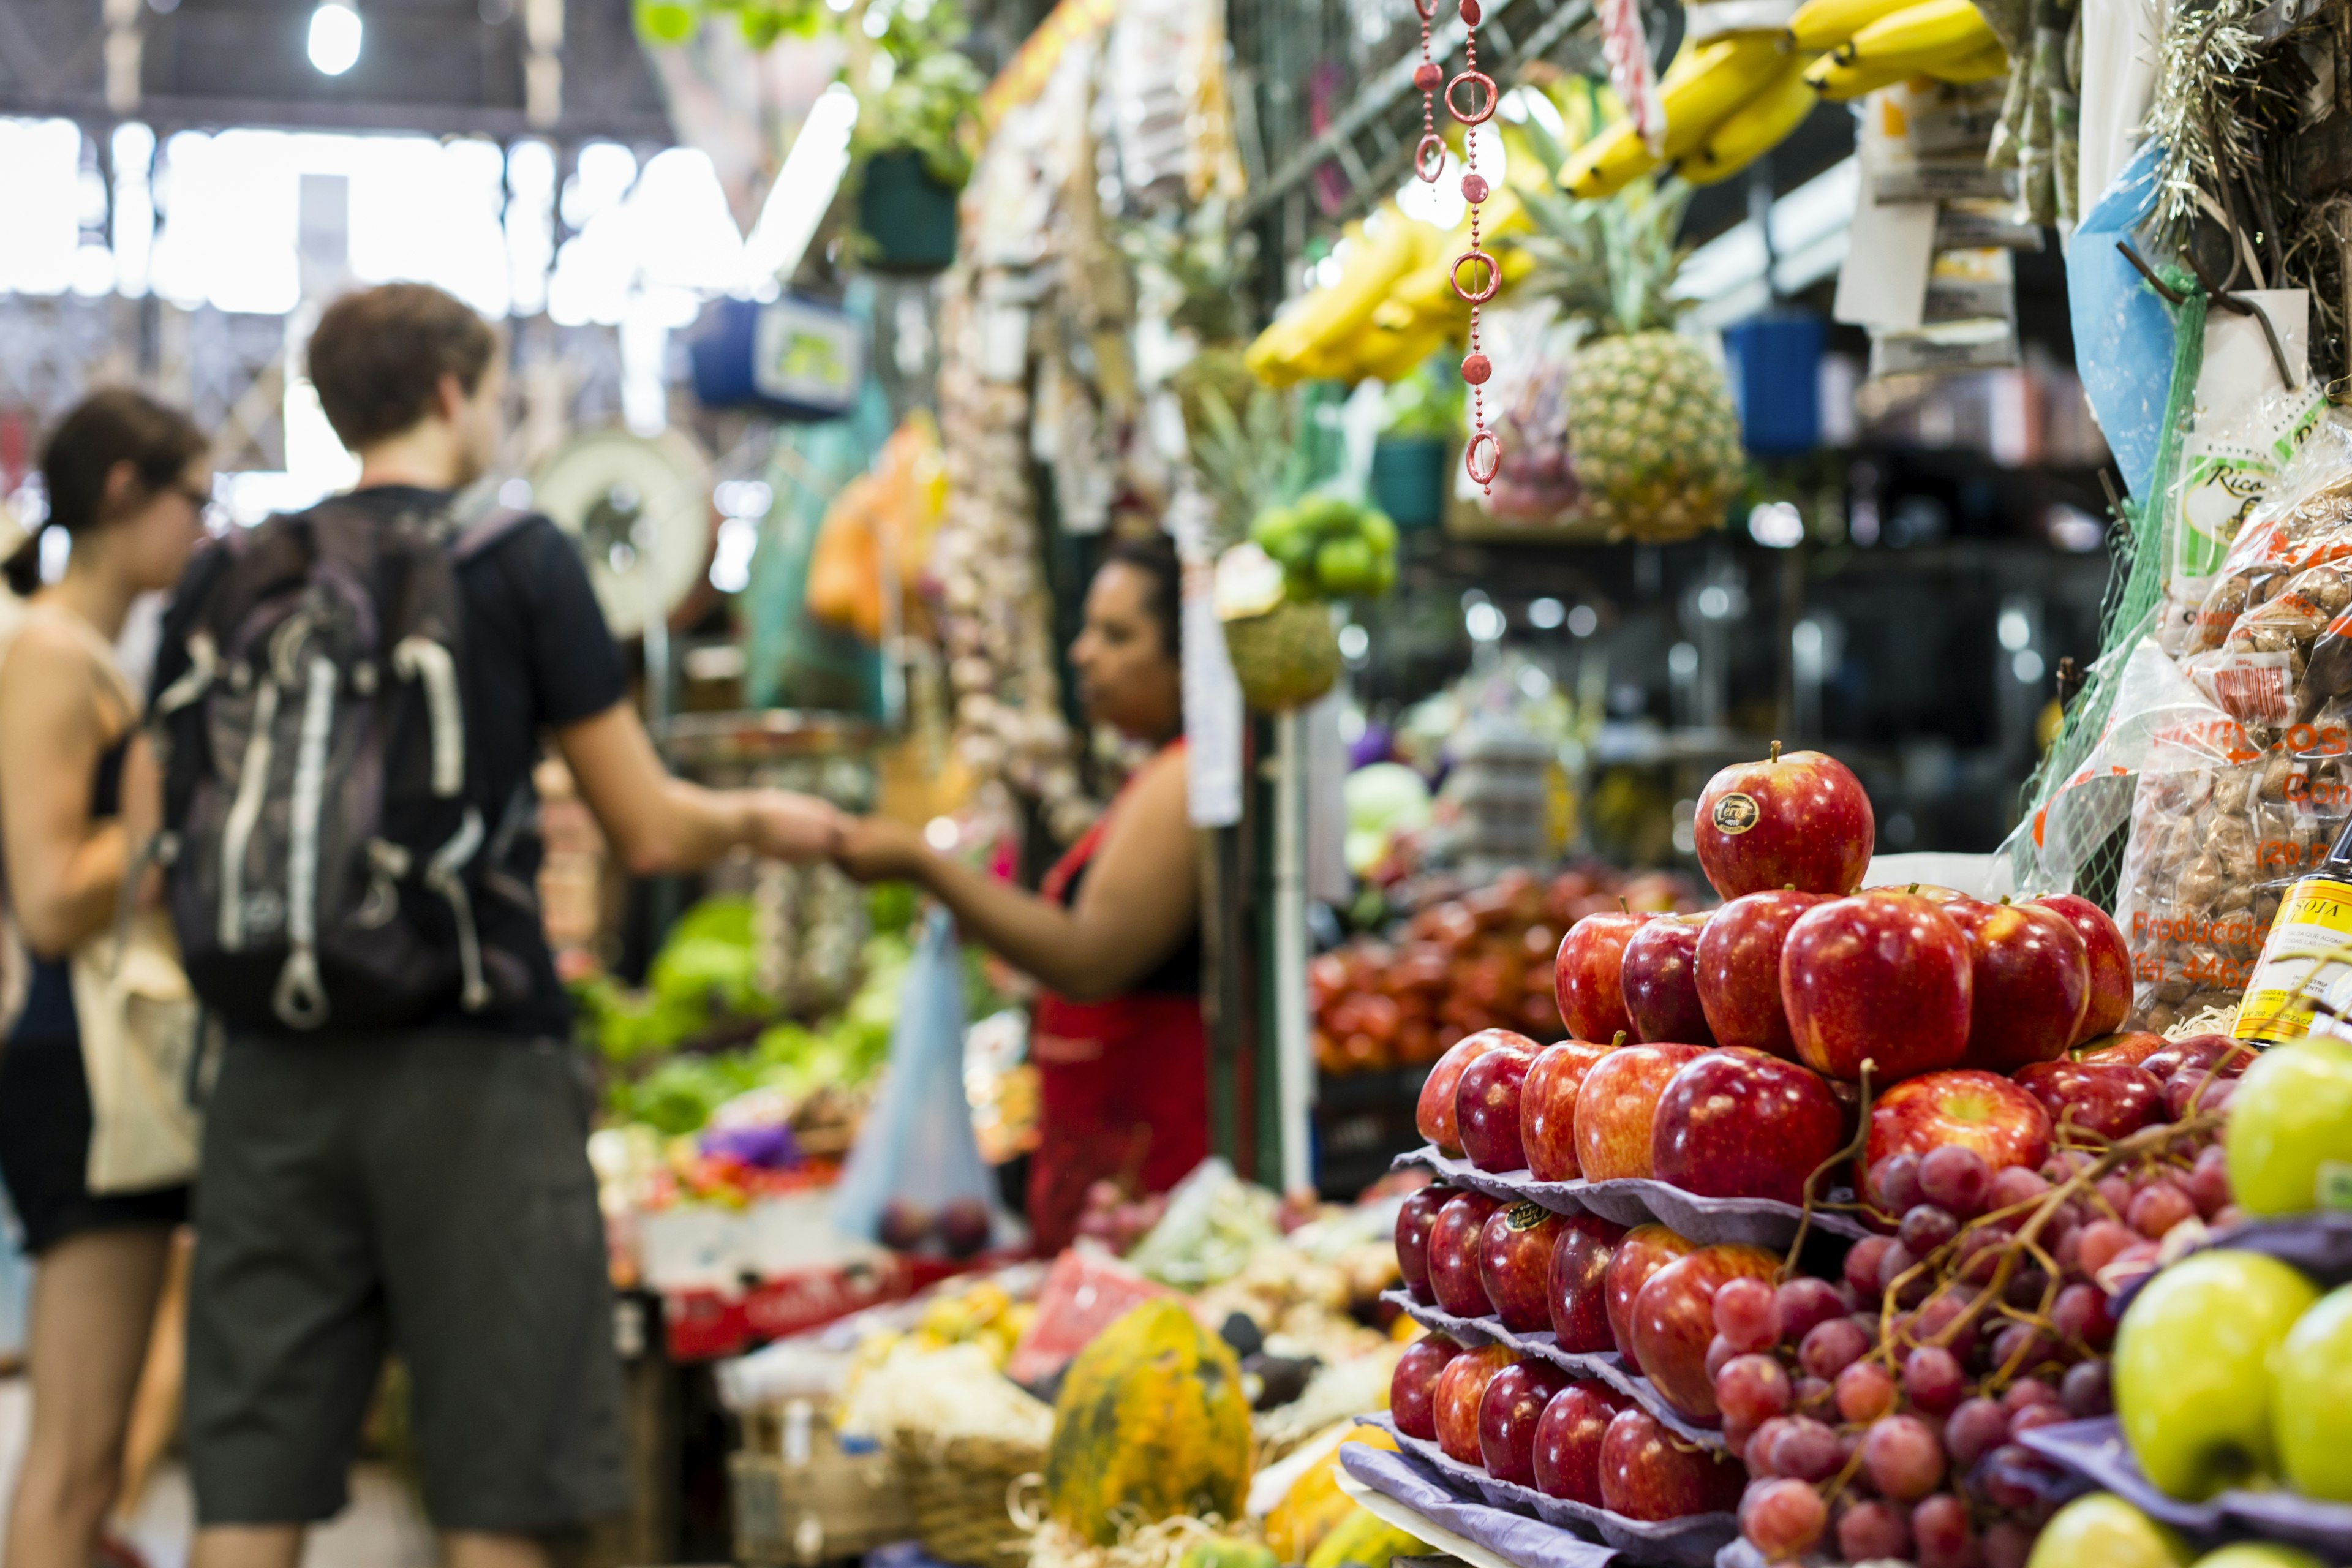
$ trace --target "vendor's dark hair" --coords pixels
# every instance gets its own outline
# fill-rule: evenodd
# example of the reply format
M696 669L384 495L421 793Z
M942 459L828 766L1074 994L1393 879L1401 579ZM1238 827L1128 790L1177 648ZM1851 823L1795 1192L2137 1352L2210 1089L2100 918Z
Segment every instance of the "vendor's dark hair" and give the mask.
M1124 564L1136 568L1151 579L1145 607L1159 624L1169 657L1181 664L1182 647L1181 626L1182 566L1174 544L1165 534L1158 532L1118 539L1112 543L1106 555L1103 565Z
M327 420L343 444L352 451L410 429L430 413L442 375L452 374L468 398L477 391L500 343L497 332L468 306L440 289L419 283L393 283L354 291L332 302L322 314L306 350L308 371Z
M11 590L23 596L39 587L39 543L48 528L59 528L75 537L101 523L109 478L119 463L130 463L144 499L174 484L190 464L206 454L211 444L188 416L132 388L116 387L91 394L67 414L47 437L40 459L47 510L45 521L0 568Z

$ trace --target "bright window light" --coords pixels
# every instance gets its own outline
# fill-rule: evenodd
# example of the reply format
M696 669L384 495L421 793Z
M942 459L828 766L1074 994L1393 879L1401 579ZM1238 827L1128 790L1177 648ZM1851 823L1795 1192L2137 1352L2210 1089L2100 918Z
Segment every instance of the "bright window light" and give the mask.
M746 517L732 516L725 518L719 526L709 577L713 588L723 593L740 593L750 585L751 563L758 545L759 523Z
M331 0L318 6L310 17L308 37L308 57L316 69L328 76L340 76L355 65L362 47L363 26L358 12L340 0Z
M1793 502L1780 500L1762 503L1752 509L1748 521L1748 532L1758 543L1770 548L1790 549L1802 542L1805 531L1802 515Z
M856 96L847 86L836 82L821 94L810 110L777 175L743 250L743 286L746 290L795 271L849 164L849 137L858 114Z

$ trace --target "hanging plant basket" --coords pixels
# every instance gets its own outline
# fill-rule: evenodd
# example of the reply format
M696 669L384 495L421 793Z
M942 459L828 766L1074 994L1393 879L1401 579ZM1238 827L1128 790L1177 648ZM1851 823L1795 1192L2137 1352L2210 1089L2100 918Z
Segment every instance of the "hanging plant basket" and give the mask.
M929 173L920 155L908 148L877 153L866 163L858 197L858 226L874 244L866 264L879 271L926 274L944 270L954 259L957 231L957 191Z

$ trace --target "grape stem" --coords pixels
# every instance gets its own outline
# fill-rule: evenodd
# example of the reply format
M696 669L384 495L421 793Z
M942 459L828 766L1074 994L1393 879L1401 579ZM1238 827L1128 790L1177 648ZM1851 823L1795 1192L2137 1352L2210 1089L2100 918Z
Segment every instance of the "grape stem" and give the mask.
M1825 1174L1843 1163L1858 1161L1866 1148L1872 1098L1871 1079L1875 1059L1866 1058L1861 1065L1858 1087L1859 1105L1855 1135L1846 1146L1829 1156L1810 1173L1801 1188L1802 1202L1799 1225L1775 1282L1784 1282L1793 1275L1817 1205L1842 1207L1846 1205L1827 1205L1815 1196L1815 1185ZM1857 1189L1862 1184L1857 1174Z
M1894 1321L1904 1288L1953 1253L1968 1232L2029 1214L2011 1242L2001 1245L1994 1274L1957 1317L1926 1342L1947 1348L2001 1299L2021 1257L2030 1254L2043 1264L2050 1278L2037 1313L2045 1324L2054 1300L2061 1270L2037 1243L2041 1231L2060 1207L2080 1193L2095 1194L2097 1181L2146 1154L2159 1152L2175 1142L2219 1130L2224 1120L2218 1112L2145 1129L2113 1142L2105 1152L2038 1198L1972 1219L1951 1239L1890 1281L1883 1292L1877 1355L1892 1365L1895 1348ZM2021 1366L2006 1363L1986 1379L1987 1389L1998 1389L2014 1376ZM1949 1290L1952 1281L1947 1281L1929 1296L1931 1300ZM2031 1342L2010 1361L2016 1364L2032 1349ZM2030 1322L2003 1305L2001 1315Z

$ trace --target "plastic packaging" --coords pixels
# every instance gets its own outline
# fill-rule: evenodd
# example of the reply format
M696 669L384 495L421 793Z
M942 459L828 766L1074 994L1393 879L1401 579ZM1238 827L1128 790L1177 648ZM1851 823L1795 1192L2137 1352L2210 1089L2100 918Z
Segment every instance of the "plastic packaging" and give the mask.
M1702 1245L1740 1243L1772 1249L1785 1248L1796 1236L1804 1213L1798 1205L1760 1198L1700 1196L1654 1179L1625 1178L1597 1183L1584 1181L1540 1182L1523 1173L1496 1175L1425 1147L1397 1157L1393 1166L1424 1165L1451 1185L1485 1193L1506 1202L1532 1201L1560 1213L1591 1212L1617 1224L1629 1226L1655 1221ZM1817 1209L1812 1229L1856 1240L1874 1233L1857 1219L1846 1214ZM1822 1195L1833 1201L1852 1194L1832 1192Z
M1550 1332L1518 1333L1505 1328L1497 1317L1464 1319L1416 1300L1404 1291L1384 1291L1381 1300L1400 1308L1423 1327L1465 1344L1501 1343L1520 1355L1546 1361L1578 1377L1601 1380L1633 1400L1687 1443L1712 1449L1721 1449L1726 1442L1720 1433L1694 1425L1671 1409L1648 1379L1631 1368L1622 1357L1613 1352L1586 1353L1562 1351Z
M991 1174L980 1155L963 1081L965 1008L961 956L952 921L943 910L932 911L901 988L899 1016L892 1035L887 1080L845 1168L833 1205L835 1223L845 1235L874 1238L903 1250L936 1243L959 1255L981 1250L1001 1230Z
M2043 1426L2020 1436L2026 1447L2120 1497L2160 1522L2201 1538L2251 1532L2263 1539L2305 1547L2332 1561L2352 1552L2352 1504L2325 1502L2284 1491L2226 1490L2203 1503L2187 1502L2171 1497L2147 1481L2113 1416Z
M1549 1497L1531 1489L1499 1480L1446 1456L1434 1442L1396 1435L1391 1421L1375 1416L1369 1424L1391 1431L1404 1454L1435 1475L1455 1498L1476 1497L1494 1509L1517 1514L1530 1514L1557 1529L1592 1537L1645 1564L1707 1565L1738 1534L1736 1518L1729 1512L1699 1514L1656 1521L1636 1520L1591 1505ZM1358 1474L1349 1456L1341 1459L1351 1474ZM1514 1555L1510 1560L1521 1563L1528 1560Z

